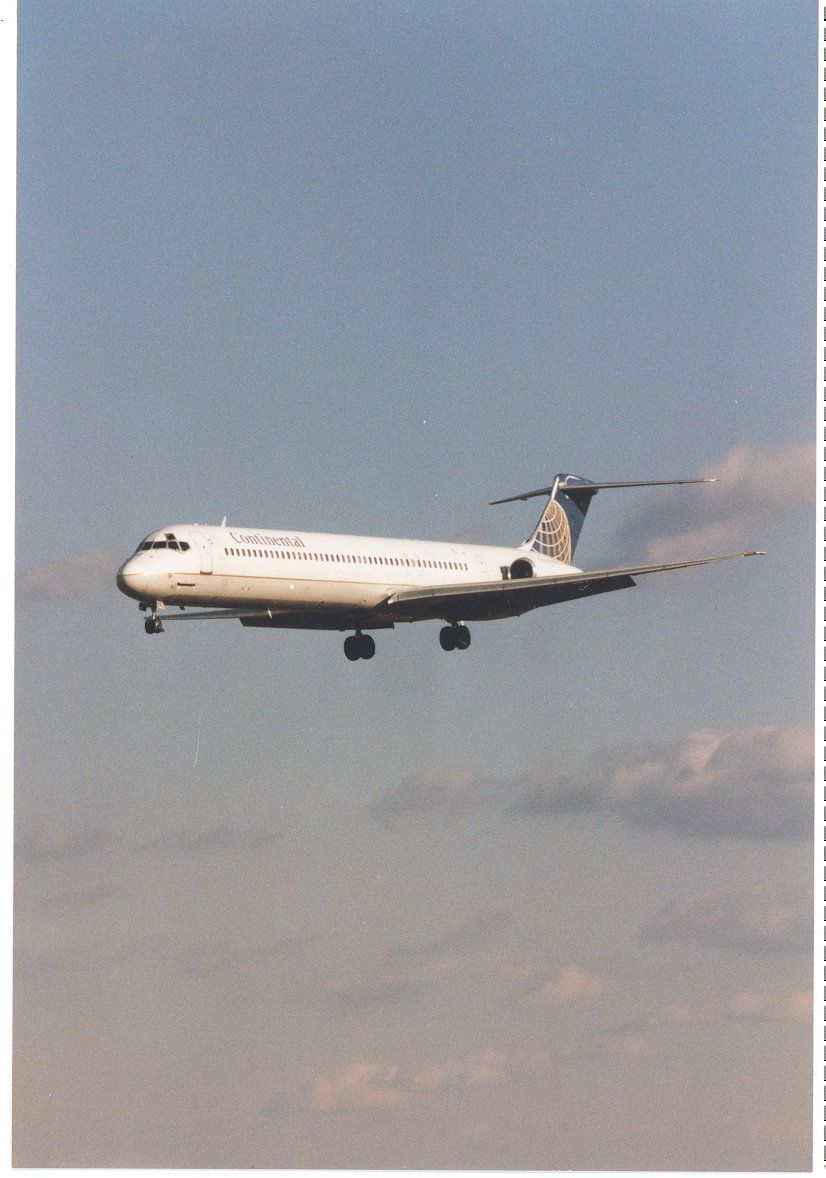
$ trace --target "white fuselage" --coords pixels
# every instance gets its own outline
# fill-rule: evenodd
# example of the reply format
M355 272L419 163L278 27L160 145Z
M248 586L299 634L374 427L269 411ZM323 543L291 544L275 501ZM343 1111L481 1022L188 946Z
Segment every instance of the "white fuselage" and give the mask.
M303 612L380 611L381 604L397 591L431 586L496 581L516 576L549 576L569 574L576 569L524 547L498 547L457 543L235 527L173 525L150 535L118 571L117 582L121 591L137 600L168 605L216 607L262 607L282 611L296 609ZM515 575L510 569L519 561Z

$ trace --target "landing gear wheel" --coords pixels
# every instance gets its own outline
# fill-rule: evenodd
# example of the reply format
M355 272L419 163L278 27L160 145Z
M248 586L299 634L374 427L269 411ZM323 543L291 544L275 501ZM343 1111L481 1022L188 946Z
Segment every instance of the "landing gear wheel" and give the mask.
M355 661L362 659L368 660L373 658L375 653L375 640L370 636L357 631L356 634L347 637L344 642L344 653L348 660Z
M446 626L441 629L439 636L440 645L444 651L451 651L455 649L457 644L455 627L451 626Z
M471 640L470 630L464 625L458 625L455 629L455 644L457 649L461 650L465 650L470 646Z
M162 621L155 617L145 619L144 627L147 634L152 634L165 632Z

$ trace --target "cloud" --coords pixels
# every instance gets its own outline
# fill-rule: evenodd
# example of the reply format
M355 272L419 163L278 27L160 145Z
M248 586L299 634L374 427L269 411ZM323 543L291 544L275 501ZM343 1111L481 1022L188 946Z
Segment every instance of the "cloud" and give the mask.
M95 552L86 552L25 569L18 574L16 585L17 595L20 600L54 600L90 596L114 587L115 572L122 560L111 549Z
M453 925L442 934L418 945L403 946L397 949L397 953L408 958L427 959L442 953L469 952L488 942L495 935L502 932L509 922L509 914L502 910L482 910Z
M725 734L707 730L698 731L675 743L659 744L624 754L603 755L593 769L532 785L509 807L513 814L544 816L587 811L607 811L633 825L668 828L693 837L780 838L810 838L812 826L813 740L809 725L759 726Z
M649 1037L639 1032L629 1031L619 1034L605 1036L603 1042L604 1049L616 1056L628 1061L634 1061L646 1058L652 1054L653 1046Z
M430 813L445 813L455 815L486 807L496 795L496 787L476 778L468 770L458 770L452 773L426 773L419 776L411 776L373 802L369 808L376 817L384 819L402 815L422 815Z
M237 851L252 850L267 846L280 839L282 835L270 831L251 829L235 829L227 824L190 833L182 831L164 833L137 845L134 849L134 853L154 852L192 854L222 850Z
M109 838L99 831L64 828L53 828L30 831L18 838L14 853L21 862L32 864L53 861L59 861L81 856L109 845Z
M772 1018L779 1018L805 1024L811 1023L813 1012L813 991L808 990L780 996L749 991L739 992L733 996L728 1004L727 1015L734 1020Z
M632 560L637 555L653 561L713 554L733 547L739 549L764 546L768 530L795 508L814 504L816 489L814 443L787 442L778 446L761 448L740 444L700 470L699 477L720 479L718 484L705 488L677 487L647 493L640 506L619 530L618 545L624 556Z
M651 1022L663 1027L685 1027L690 1028L715 1023L772 1020L779 1020L810 1025L813 1014L813 990L802 990L786 994L770 994L754 991L739 991L726 998L708 998L698 1002L678 1000L667 1003Z
M550 1054L542 1050L511 1049L507 1050L488 1048L472 1056L450 1060L413 1071L410 1078L411 1088L415 1091L437 1092L446 1089L460 1089L484 1087L511 1083L521 1075L532 1074L544 1070L549 1064Z
M682 943L757 951L802 951L810 949L812 942L811 917L810 909L802 898L796 900L762 891L746 889L722 891L705 890L683 896L660 909L641 929L642 941L651 944Z
M526 999L527 1004L539 1008L555 1008L596 1001L604 995L608 988L606 979L590 973L575 963L567 965L557 974L543 985L529 994Z
M370 808L377 818L413 816L444 818L505 809L511 815L540 817L589 812L608 812L635 826L671 829L684 836L766 839L810 839L812 827L814 741L809 724L755 726L727 733L701 729L677 741L633 749L601 752L591 765L566 776L513 780L477 780L467 771L410 778L378 799Z
M256 968L270 970L290 959L295 953L316 943L318 938L311 936L287 936L263 942L251 943L233 939L216 939L211 941L185 942L178 936L147 935L131 937L123 936L94 940L77 940L47 953L29 956L18 954L17 968L27 977L41 978L47 974L65 971L101 971L113 966L145 962L156 962L174 970L177 975L189 977Z
M117 886L109 885L101 885L82 888L70 889L52 893L42 900L40 907L44 910L70 909L78 906L83 907L117 897L123 894L123 889Z
M368 1062L360 1062L348 1066L334 1075L319 1077L312 1085L310 1097L311 1108L318 1112L338 1112L396 1108L412 1099L414 1095L412 1091L403 1087L399 1080L399 1069L394 1066L383 1066Z
M419 995L428 996L435 984L457 979L490 978L508 982L523 982L533 974L533 967L507 950L489 942L508 924L507 914L500 912L481 912L458 924L440 936L420 944L392 946L382 960L365 970L338 971L320 986L320 994L349 1011L361 1009L376 1004L391 1004Z
M262 1116L279 1116L292 1106L310 1113L335 1114L362 1113L376 1114L405 1112L410 1109L423 1110L432 1106L433 1097L511 1084L523 1077L533 1077L547 1069L551 1058L546 1051L488 1047L472 1055L443 1059L422 1065L412 1066L364 1060L353 1062L330 1074L321 1075L293 1092L282 1090L261 1111Z

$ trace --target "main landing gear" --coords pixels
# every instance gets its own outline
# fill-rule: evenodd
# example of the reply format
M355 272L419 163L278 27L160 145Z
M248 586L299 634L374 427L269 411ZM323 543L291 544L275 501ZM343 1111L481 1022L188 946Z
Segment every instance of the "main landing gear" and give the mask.
M357 631L354 635L348 636L344 642L344 652L347 659L351 661L362 659L368 660L373 658L375 651L375 642L372 636Z
M442 628L439 635L440 644L443 650L450 651L455 649L464 650L470 646L471 640L470 630L463 624L452 624Z

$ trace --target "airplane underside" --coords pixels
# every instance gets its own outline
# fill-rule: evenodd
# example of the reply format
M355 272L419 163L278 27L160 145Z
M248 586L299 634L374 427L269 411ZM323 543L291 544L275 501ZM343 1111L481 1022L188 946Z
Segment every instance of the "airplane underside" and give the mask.
M440 646L446 651L467 649L472 642L467 622L502 620L518 616L546 604L570 600L632 586L635 582L627 575L607 582L543 585L538 599L526 591L525 583L520 583L519 592L508 593L505 585L495 587L500 591L492 598L489 586L466 586L452 599L439 595L415 594L406 602L403 593L377 607L357 609L345 605L338 609L306 608L298 611L285 606L238 603L204 612L192 612L191 606L203 604L190 599L185 603L168 600L167 606L180 605L180 612L159 617L156 606L146 602L140 604L151 613L144 623L147 634L163 632L165 621L212 618L217 620L236 619L246 628L353 632L344 641L344 653L350 661L373 658L376 643L367 631L394 629L397 624L434 620L446 622L439 632Z

